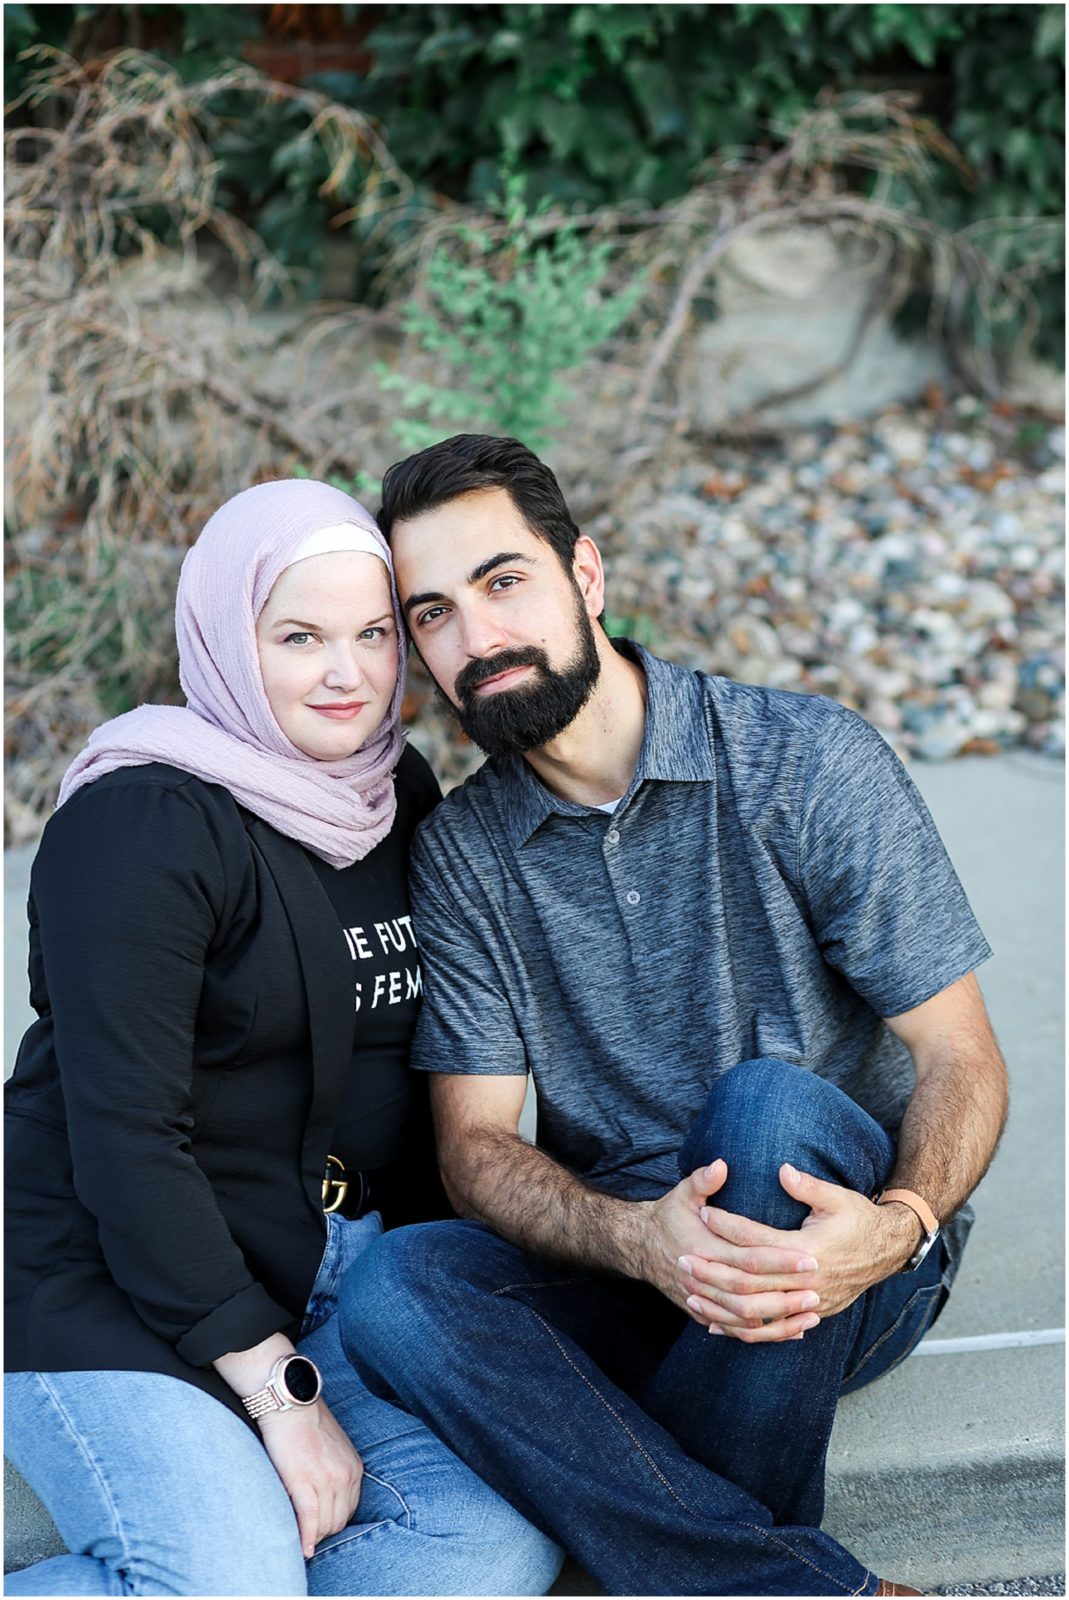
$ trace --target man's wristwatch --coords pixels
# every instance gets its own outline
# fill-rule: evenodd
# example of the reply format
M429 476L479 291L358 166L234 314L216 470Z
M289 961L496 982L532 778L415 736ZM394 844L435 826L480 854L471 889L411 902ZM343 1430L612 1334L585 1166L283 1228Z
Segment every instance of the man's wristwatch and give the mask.
M322 1379L316 1364L306 1357L292 1353L281 1356L274 1365L265 1386L256 1392L242 1399L242 1403L249 1416L255 1420L271 1412L308 1407L314 1404L322 1391Z
M939 1235L939 1222L925 1201L914 1192L906 1189L884 1189L876 1198L876 1205L897 1201L905 1205L914 1212L924 1230L922 1238L916 1250L901 1270L907 1272L916 1270L929 1252Z

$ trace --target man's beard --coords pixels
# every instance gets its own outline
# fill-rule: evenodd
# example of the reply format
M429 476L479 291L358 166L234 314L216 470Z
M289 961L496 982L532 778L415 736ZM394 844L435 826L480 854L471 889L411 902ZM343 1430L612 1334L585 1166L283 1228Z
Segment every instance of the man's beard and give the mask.
M601 671L594 630L581 599L577 596L578 639L574 655L561 669L552 668L545 650L535 646L506 649L491 657L470 662L457 677L455 690L462 703L458 709L443 695L467 735L489 756L520 755L544 745L566 730L587 703ZM476 691L480 684L505 671L522 665L535 668L534 676L515 687L480 696Z

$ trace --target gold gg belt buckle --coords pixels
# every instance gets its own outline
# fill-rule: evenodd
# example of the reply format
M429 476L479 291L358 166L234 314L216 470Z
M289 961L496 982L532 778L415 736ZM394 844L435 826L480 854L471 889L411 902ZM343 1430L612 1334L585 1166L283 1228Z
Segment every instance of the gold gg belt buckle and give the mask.
M322 1186L322 1204L325 1213L330 1213L339 1209L346 1199L349 1186L345 1167L340 1158L327 1154L327 1167Z

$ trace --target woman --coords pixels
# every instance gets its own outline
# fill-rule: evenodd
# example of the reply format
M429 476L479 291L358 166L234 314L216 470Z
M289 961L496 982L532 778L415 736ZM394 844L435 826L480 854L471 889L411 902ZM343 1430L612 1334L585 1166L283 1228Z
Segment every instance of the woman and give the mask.
M560 1554L415 1421L365 1390L343 1357L338 1331L361 1252L386 1223L432 1214L438 1193L424 1101L406 1071L406 1051L422 981L403 883L409 838L439 794L430 769L399 732L402 632L385 543L366 511L339 490L305 480L264 484L236 496L212 517L182 566L176 615L185 708L143 707L103 726L68 771L31 874L31 992L38 1019L26 1033L8 1090L6 1450L50 1510L71 1552L9 1576L8 1594L352 1594L544 1593Z

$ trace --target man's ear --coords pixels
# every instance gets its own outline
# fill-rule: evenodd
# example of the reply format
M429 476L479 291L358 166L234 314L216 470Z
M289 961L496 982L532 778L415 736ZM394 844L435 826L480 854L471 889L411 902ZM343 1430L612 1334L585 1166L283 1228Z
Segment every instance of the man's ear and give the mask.
M584 534L577 539L573 550L572 571L574 579L584 599L585 608L591 619L598 619L604 608L604 573L601 555L593 540Z

